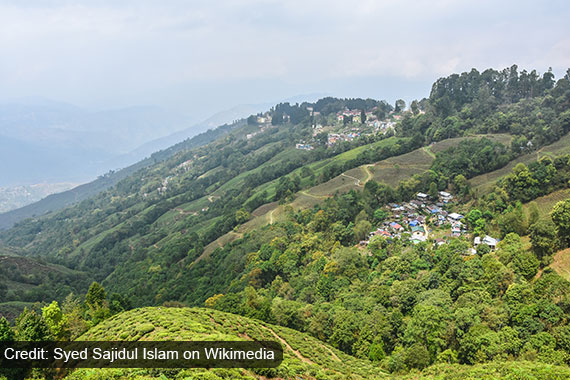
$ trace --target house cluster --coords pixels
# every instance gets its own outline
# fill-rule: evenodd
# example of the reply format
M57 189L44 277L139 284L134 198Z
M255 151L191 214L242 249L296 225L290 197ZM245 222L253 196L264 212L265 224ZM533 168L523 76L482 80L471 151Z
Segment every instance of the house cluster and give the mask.
M296 149L303 150L312 150L314 149L313 145L304 143L297 143L296 145Z
M391 203L387 207L391 214L387 221L384 222L382 226L371 232L368 239L359 243L366 246L371 238L379 235L389 239L397 238L406 240L416 244L427 240L429 236L428 222L433 226L437 227L446 224L451 224L451 236L462 236L467 232L466 227L461 221L463 215L456 213L449 213L445 209L448 203L453 200L453 196L449 193L443 191L438 194L438 199L432 200L427 194L420 192L416 194L416 198L407 202L401 204ZM435 239L438 246L446 242L441 239Z
M257 117L257 123L261 125L264 124L271 124L272 120L272 117L270 113L268 112L265 113L258 116Z
M361 116L362 111L358 109L354 109L352 110L344 109L346 110L337 113L337 121L342 122L344 122L345 118L351 118L352 122L357 123L362 123Z
M361 133L357 131L351 131L353 132L345 133L330 133L328 134L327 143L328 146L331 146L335 144L340 141L352 141L356 138L361 136Z
M259 129L259 131L253 132L246 135L246 139L251 139L258 134L263 132L270 128L274 128L274 127L271 123L272 118L269 113L266 113L261 116L257 116L257 121Z
M391 218L383 223L383 225L370 233L368 240L359 242L362 245L367 245L370 239L375 236L382 236L388 239L395 239L393 238L408 240L415 244L427 240L428 236L428 231L425 225L426 217L416 212L411 211L409 212L403 212L400 214L393 214ZM402 207L392 203L392 209L398 208Z
M162 186L161 186L158 188L157 189L158 194L161 195L165 194L168 189L168 184L170 179L174 177L170 176L169 176L162 180Z

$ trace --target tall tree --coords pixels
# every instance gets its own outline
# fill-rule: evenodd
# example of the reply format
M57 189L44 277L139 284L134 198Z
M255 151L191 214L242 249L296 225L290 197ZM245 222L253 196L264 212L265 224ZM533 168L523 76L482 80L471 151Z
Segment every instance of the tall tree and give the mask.
M556 230L561 243L567 246L570 241L570 199L566 199L568 200L558 202L554 207L551 213L552 220L556 226Z
M532 245L532 249L539 259L552 254L554 252L556 245L556 228L553 222L546 220L541 220L530 226L530 237Z
M403 111L405 109L406 105L405 101L401 99L397 99L399 100L396 100L395 105L394 112L398 113L399 112Z
M104 303L106 299L106 293L102 285L97 282L93 282L90 287L86 295L85 300L87 306L93 309L103 307Z
M18 341L43 341L50 340L52 337L49 327L43 318L34 311L26 308L19 316L16 321L16 334L15 336Z
M14 332L10 324L4 317L0 317L0 342L10 342L14 340Z
M69 330L69 325L66 316L62 312L57 302L53 301L51 304L43 308L42 309L42 317L45 321L49 328L53 337L58 340L68 340L70 335Z

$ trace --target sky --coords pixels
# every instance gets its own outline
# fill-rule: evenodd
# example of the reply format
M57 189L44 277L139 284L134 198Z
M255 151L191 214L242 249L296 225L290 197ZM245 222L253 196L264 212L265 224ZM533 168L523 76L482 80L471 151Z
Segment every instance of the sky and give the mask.
M289 1L250 0L183 1L179 0L92 0L88 1L42 0L12 1L0 0L0 99L39 96L96 109L144 104L184 113L197 120L239 104L265 103L303 94L325 94L342 97L370 97L391 101L402 98L408 101L428 96L431 85L437 78L471 69L504 68L516 63L520 68L536 69L541 73L551 67L559 78L570 65L570 3L565 0L547 1L356 0Z

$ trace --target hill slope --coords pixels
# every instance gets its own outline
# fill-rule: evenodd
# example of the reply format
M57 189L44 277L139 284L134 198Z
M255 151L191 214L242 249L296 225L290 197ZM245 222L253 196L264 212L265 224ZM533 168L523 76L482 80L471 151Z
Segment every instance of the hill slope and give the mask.
M516 362L497 362L470 366L460 365L438 364L428 368L421 372L413 372L403 375L388 375L372 362L352 357L306 334L297 331L210 309L194 308L144 308L122 313L104 322L93 328L77 340L137 340L154 341L177 340L277 340L284 348L284 362L276 369L267 370L225 369L153 370L121 369L80 369L67 376L66 380L79 379L171 379L210 379L214 380L232 378L251 379L270 378L293 379L338 379L342 378L361 379L419 380L500 379L567 379L570 375L570 368L526 361Z
M150 341L173 340L271 340L280 342L284 348L284 362L271 377L295 378L295 376L309 376L304 378L317 378L322 379L337 378L351 375L356 379L385 378L385 373L369 361L354 358L307 335L288 328L272 325L251 319L210 309L194 308L143 308L122 313L94 327L77 340L143 340ZM244 372L248 375L257 377L254 373L235 369L236 373ZM203 370L194 370L187 373L204 372Z
M91 182L84 184L63 192L51 195L39 201L15 210L4 213L0 213L0 230L10 228L16 223L24 219L42 215L49 212L58 210L86 199L94 196L114 186L122 180L135 173L139 170L161 162L171 157L175 154L181 151L204 145L228 133L233 129L242 126L243 123L239 122L231 125L226 125L219 127L214 130L209 130L194 137L183 141L168 148L155 153L149 157L116 172L112 171Z

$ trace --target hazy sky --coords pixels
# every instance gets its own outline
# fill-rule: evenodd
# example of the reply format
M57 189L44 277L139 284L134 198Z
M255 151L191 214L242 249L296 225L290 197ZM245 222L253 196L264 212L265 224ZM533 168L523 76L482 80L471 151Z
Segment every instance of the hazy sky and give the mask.
M428 96L431 83L440 76L476 68L504 68L516 62L521 68L536 68L542 73L551 65L558 78L570 65L570 6L568 1L460 1L440 0L418 1L396 0L385 1L351 0L296 1L243 0L178 1L174 0L8 1L0 1L0 98L41 96L89 107L113 107L140 104L153 104L189 113L196 118L203 118L216 111L245 103L263 103L301 94L324 93L339 96L373 97L392 101L400 96L407 100Z

